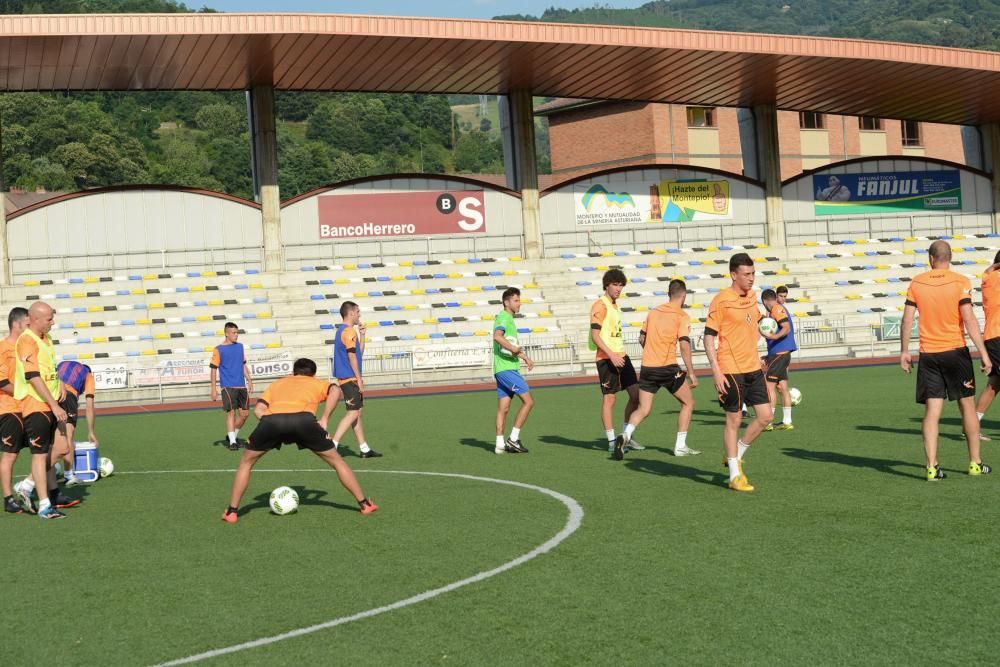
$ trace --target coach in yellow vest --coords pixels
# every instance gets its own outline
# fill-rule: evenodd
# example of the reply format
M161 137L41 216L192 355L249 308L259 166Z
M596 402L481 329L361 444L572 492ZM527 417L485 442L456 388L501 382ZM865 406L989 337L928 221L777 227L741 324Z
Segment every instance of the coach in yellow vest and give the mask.
M67 413L57 404L61 393L61 386L56 369L56 359L52 341L48 334L54 322L54 309L47 304L39 301L32 304L28 310L28 328L19 336L15 345L16 368L14 397L21 402L25 436L32 454L32 475L39 500L38 514L42 518L61 518L65 516L58 508L58 491L50 454L57 425L67 421Z
M592 306L590 313L590 331L589 348L596 351L596 363L602 395L602 408L601 417L612 458L622 461L626 445L622 436L616 438L613 423L613 411L618 391L627 391L629 399L625 409L622 433L632 413L638 406L638 389L636 372L625 350L621 321L621 312L617 301L628 281L620 269L611 269L605 273L602 280L604 293ZM627 444L629 448L639 450L644 448L633 440Z

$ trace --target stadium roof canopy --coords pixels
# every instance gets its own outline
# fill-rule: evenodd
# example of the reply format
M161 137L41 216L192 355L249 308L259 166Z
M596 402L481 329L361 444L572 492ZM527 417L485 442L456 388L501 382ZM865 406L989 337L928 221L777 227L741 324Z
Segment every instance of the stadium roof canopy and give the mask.
M0 91L135 90L239 90L269 84L280 90L506 94L514 90L529 90L536 95L732 106L773 104L782 109L970 124L1000 122L1000 53L856 40L564 24L305 14L196 14L120 15L29 15L0 17Z

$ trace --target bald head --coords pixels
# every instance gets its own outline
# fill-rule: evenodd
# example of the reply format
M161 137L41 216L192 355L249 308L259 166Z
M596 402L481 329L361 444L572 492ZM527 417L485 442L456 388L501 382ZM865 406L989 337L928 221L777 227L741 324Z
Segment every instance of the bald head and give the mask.
M943 240L936 240L930 246L928 251L930 262L933 268L947 268L950 264L952 256L952 250L949 244Z
M35 301L28 309L28 318L29 322L28 326L35 334L39 336L48 332L51 328L54 318L54 309L46 303L41 301Z

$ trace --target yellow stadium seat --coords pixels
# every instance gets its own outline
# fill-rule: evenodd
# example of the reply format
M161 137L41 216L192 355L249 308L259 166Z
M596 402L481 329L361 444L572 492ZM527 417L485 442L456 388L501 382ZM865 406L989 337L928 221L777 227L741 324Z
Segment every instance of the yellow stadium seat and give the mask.
M357 269L357 265L355 264L347 264L342 267L346 270L353 270Z
M463 265L468 263L468 259L466 258L460 258L455 260L455 264Z
M76 322L78 323L74 323L74 328L79 329L86 328L90 328L90 323L88 322Z
M256 314L257 319L268 319L272 318L272 313L268 312L261 312Z
M514 256L507 258L512 262L519 262L523 259L519 256Z
M476 336L489 336L489 332L481 330L478 330L474 332L475 337Z
M198 285L200 286L192 286L190 289L191 292L202 292L206 291L206 290L205 286Z
M36 280L30 280L23 282L24 286L38 286L40 285L40 281Z
M413 264L413 262L408 260L407 261L403 261L399 262L399 266L404 267L411 267Z
M403 305L403 310L415 310L419 307L415 304L407 304Z
M421 340L427 340L431 337L426 333L419 333L417 334L416 334L415 338Z
M145 274L142 276L143 280L156 280L158 275L150 273L149 274Z
M457 272L453 272L448 274L448 278L453 279L457 279L462 277L462 274Z
M79 358L83 360L88 360L96 358L94 353L84 353L79 355Z
M155 333L153 336L154 340L163 340L168 339L170 338L169 334L160 332L161 333Z
M280 347L279 343L272 342L266 344L266 348L271 349L275 349Z
M141 356L154 356L156 355L156 351L147 349L148 350L142 350L141 352Z
M224 300L220 299L211 299L213 300L208 300L208 305L211 306L220 306L224 305Z
M95 337L93 338L92 339L92 343L107 343L109 338L105 337Z
M196 321L210 321L212 320L212 316L208 315L198 315L196 319L198 320Z
M96 277L84 277L83 281L85 282L83 283L98 283L100 278Z

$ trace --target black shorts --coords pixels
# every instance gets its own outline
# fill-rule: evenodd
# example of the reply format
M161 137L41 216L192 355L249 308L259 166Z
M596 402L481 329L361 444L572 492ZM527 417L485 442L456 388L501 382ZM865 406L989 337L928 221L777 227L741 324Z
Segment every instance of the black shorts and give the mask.
M767 367L765 372L766 382L776 383L788 379L788 372L791 356L791 352L785 352L767 356L765 363Z
M363 407L363 393L358 386L357 382L352 380L338 385L344 399L345 405L347 411L360 411Z
M992 364L990 376L1000 378L1000 338L994 338L985 341L986 350Z
M71 392L67 391L64 399L58 404L67 412L67 423L75 427L77 423L79 403L78 396Z
M975 395L975 378L971 356L968 348L963 347L943 352L929 353L921 353L918 360L916 392L916 402L923 404L927 399L938 398L951 401Z
M676 393L685 383L687 376L686 371L682 370L677 364L661 367L653 367L641 366L638 383L640 391L656 394L660 388L665 388L672 394Z
M53 414L49 412L36 412L23 417L24 436L33 455L48 454L52 445L57 424Z
M726 392L719 395L720 406L727 412L733 413L742 411L742 404L750 406L769 404L769 398L765 382L764 372L759 370L753 372L737 374L725 374L728 384Z
M249 400L247 388L231 387L222 387L222 405L225 412L235 411L236 409L245 411L249 409Z
M5 414L0 416L0 452L17 454L23 448L27 446L27 442L24 436L24 429L20 416L15 414Z
M624 366L620 368L615 367L608 359L597 360L598 375L602 394L608 395L617 393L634 385L638 382L634 367L629 357L624 355Z
M296 444L301 449L308 449L315 452L322 452L331 450L334 446L327 433L318 423L314 414L305 412L298 413L274 414L263 417L248 438L246 448L251 451L264 452L280 448L284 444Z

